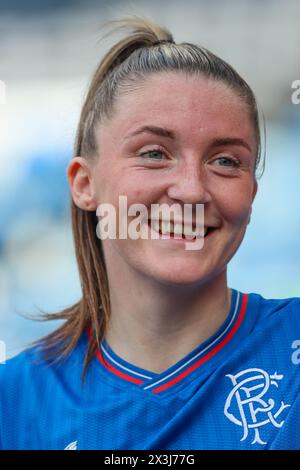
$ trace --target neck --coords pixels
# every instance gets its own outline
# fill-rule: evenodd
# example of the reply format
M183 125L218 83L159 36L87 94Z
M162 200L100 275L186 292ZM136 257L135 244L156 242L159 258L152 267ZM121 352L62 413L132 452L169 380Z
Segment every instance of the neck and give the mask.
M109 281L111 288L111 316L106 333L106 339L113 350L126 361L151 372L160 373L166 370L215 333L225 320L229 312L231 303L231 290L227 288L227 282L226 271L222 271L219 276L203 285L192 286L168 286L152 282L137 275L134 280L130 275L125 277L111 275Z

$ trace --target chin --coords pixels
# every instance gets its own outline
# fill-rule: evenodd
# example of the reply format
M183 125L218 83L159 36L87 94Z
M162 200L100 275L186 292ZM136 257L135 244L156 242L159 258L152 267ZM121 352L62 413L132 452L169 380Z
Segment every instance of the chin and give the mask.
M179 287L180 286L193 286L202 284L206 280L210 277L207 273L202 272L204 271L199 272L199 268L194 270L193 270L190 265L188 269L181 267L179 265L177 269L172 267L167 270L158 270L156 269L151 272L151 278L157 282L160 283L171 286Z

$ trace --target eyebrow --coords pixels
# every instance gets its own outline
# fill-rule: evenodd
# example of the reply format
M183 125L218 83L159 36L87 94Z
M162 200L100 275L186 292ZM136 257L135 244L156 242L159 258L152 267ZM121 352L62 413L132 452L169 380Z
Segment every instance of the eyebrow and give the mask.
M233 138L230 137L226 138L218 138L214 139L211 145L212 146L220 146L231 145L242 146L244 147L251 152L252 152L252 150L249 144L244 140L240 138Z
M163 137L174 140L176 139L175 133L171 130L165 128L154 126L147 125L139 128L134 131L126 136L125 139L126 140L131 137L144 133L146 133ZM246 141L240 138L230 137L226 137L224 138L216 138L211 142L210 147L218 146L216 147L231 145L242 146L251 152L253 151Z
M139 128L125 137L125 139L127 139L133 136L135 136L142 133L148 133L164 137L175 140L175 136L174 132L168 129L155 126L146 125Z

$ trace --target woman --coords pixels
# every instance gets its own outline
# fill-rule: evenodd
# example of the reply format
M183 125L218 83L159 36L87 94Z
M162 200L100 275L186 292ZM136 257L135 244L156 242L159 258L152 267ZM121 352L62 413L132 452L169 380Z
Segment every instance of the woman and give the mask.
M252 204L256 194L261 145L257 106L252 90L231 66L207 50L188 43L176 44L169 31L145 19L134 17L119 21L118 27L130 29L128 35L114 45L102 60L93 78L81 114L74 157L67 168L72 198L72 216L76 251L82 287L82 298L79 303L53 316L67 321L35 347L11 360L1 368L1 446L5 449L269 449L300 448L300 436L294 431L300 427L299 396L300 381L297 366L292 360L292 344L300 336L299 299L267 300L258 294L241 293L227 285L227 265L242 242L250 218ZM128 207L141 204L151 214L141 220L141 232L157 237L102 237L104 226L99 224L102 205L116 209L117 233L121 223L134 221L133 212L121 213L119 202L124 196ZM182 208L189 205L193 210L185 228L178 228L175 218L168 221L152 216L151 207L156 204ZM196 219L194 208L204 206L204 221ZM200 241L202 249L193 249L192 244Z

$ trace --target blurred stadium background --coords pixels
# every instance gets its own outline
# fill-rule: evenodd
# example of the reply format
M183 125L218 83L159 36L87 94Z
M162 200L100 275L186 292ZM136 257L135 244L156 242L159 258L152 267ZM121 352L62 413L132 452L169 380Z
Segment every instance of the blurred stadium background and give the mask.
M79 299L80 291L69 220L69 196L66 178L66 165L72 154L73 140L82 102L91 74L103 53L110 45L109 39L100 44L101 23L124 14L144 14L171 28L177 42L186 41L202 44L230 62L249 82L256 94L266 117L267 131L266 151L267 159L265 174L260 181L251 221L243 244L229 268L229 285L245 292L258 292L268 298L300 296L300 197L299 186L300 164L300 107L291 103L291 83L300 77L300 2L296 0L211 0L164 1L44 0L0 0L0 80L6 84L6 101L0 106L0 339L6 343L8 356L14 355L28 343L56 326L52 323L42 323L28 320L22 317L38 313L39 309L49 312L59 310Z

